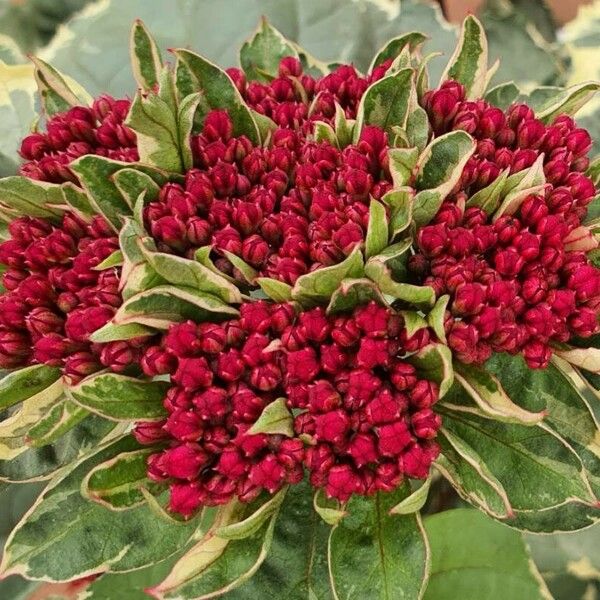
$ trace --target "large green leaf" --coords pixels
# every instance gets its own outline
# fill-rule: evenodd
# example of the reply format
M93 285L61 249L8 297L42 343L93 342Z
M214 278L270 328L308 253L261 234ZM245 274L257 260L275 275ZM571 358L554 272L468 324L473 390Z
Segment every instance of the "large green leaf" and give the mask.
M170 525L159 519L153 518L149 508L144 506L124 512L112 512L84 498L80 492L81 481L87 472L94 466L121 452L130 451L139 447L132 437L128 436L106 446L92 456L84 459L69 473L60 475L52 482L13 531L8 540L1 567L2 574L19 573L33 579L53 581L65 581L107 571L120 572L143 567L166 558L186 544L197 525Z
M4 376L0 381L0 410L11 406L17 403L27 399L41 392L59 379L60 375L60 369L43 365L33 365L12 372Z
M429 584L424 596L425 600L453 600L459 598L463 600L535 600L547 600L551 598L539 573L530 558L526 544L519 533L488 518L479 512L471 509L456 509L443 512L426 518L424 524L430 542L432 560Z
M420 597L427 583L430 559L428 546L420 519L418 514L400 516L390 515L389 511L411 492L405 483L397 491L385 494L381 492L370 498L355 496L347 503L347 514L331 532L329 543L329 565L333 587L339 600L365 598L387 600L411 599Z
M427 51L440 51L450 55L456 40L454 28L442 23L441 14L437 6L411 0L385 6L366 0L354 0L350 6L346 0L269 0L245 3L242 11L236 2L222 4L216 11L212 0L198 0L174 4L169 0L154 0L151 4L144 0L107 0L72 19L43 53L42 58L74 77L93 93L131 94L133 90L131 72L125 61L131 24L137 17L142 19L161 48L190 47L225 68L238 63L238 50L252 33L263 14L285 36L301 45L317 58L352 63L365 72L378 50L392 38L406 32L419 31L429 36ZM432 65L433 77L439 77L444 64L440 61Z

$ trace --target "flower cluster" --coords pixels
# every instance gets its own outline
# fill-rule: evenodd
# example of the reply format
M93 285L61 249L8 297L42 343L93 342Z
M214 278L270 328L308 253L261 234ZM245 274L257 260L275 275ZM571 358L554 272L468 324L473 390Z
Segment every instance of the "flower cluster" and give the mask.
M119 288L119 274L116 268L99 271L94 268L118 248L118 240L114 232L102 217L96 216L89 224L73 213L65 213L60 222L55 224L39 218L22 217L11 222L9 226L10 239L0 244L0 262L7 267L1 278L6 291L0 298L0 368L12 368L38 363L61 367L69 381L74 382L104 366L111 366L113 370L120 371L139 361L140 355L136 347L136 340L98 345L89 343L89 336L111 319L122 300Z
M77 182L77 178L69 167L70 163L83 155L92 154L104 156L111 159L133 162L138 159L135 133L123 123L130 108L130 101L125 99L117 100L105 95L95 99L91 107L76 106L63 113L56 114L47 121L46 133L38 132L26 136L21 145L20 153L25 162L20 169L21 174L32 179L56 183L68 181Z
M337 102L348 118L355 119L360 100L369 85L384 76L392 61L388 59L366 76L361 76L352 65L340 65L327 75L315 78L304 72L300 61L292 57L287 57L281 60L277 77L267 83L255 81L248 83L242 70L232 68L227 70L246 103L256 111L270 118L280 127L302 130L306 134L310 133L312 122L317 120L331 122L335 114Z
M570 117L560 116L548 127L535 118L530 108L524 105L514 105L505 113L483 101L466 102L462 85L447 81L439 90L428 92L423 99L435 131L439 133L463 128L477 139L477 148L454 191L443 205L432 223L418 231L417 252L410 262L411 269L425 283L432 286L438 295L450 294L446 323L449 344L458 359L467 363L482 363L494 352L522 353L531 368L544 368L552 356L552 343L566 342L573 336L587 337L598 331L597 315L600 304L600 271L589 262L585 253L596 244L581 223L595 193L593 183L581 171L587 167L591 141L586 131L577 128ZM465 203L474 193L493 182L507 168L513 173L531 166L542 153L547 184L541 191L526 196L516 211L493 217L474 205L465 209Z
M141 363L147 376L169 373L174 384L164 402L169 415L165 421L138 424L134 433L140 443L169 442L166 449L149 457L149 476L158 481L170 481L170 509L188 516L199 506L225 503L234 495L247 502L264 489L272 494L285 484L302 480L303 464L308 468L312 485L324 488L328 496L344 501L352 495L394 490L405 476L424 478L440 449L433 440L442 421L431 409L440 394L436 383L418 377L415 367L400 357L418 350L430 342L429 330L423 328L408 338L402 317L371 302L348 316L328 317L320 307L297 315L292 304L273 304L261 301L242 305L239 318L222 324L188 322L172 326L160 345L148 348ZM294 420L295 437L248 433L267 405L282 395L296 416Z
M145 225L164 251L192 255L199 246L211 245L221 257L215 262L224 272L240 276L223 254L228 252L241 258L264 275L293 284L299 276L315 269L341 262L366 236L370 198L380 198L391 186L387 165L387 135L376 127L364 127L358 144L341 150L326 142L317 143L290 129L279 128L273 134L270 148L253 147L245 136L232 137L232 121L225 111L213 111L206 117L202 133L195 141L196 167L186 174L185 184L169 183L162 188L158 199L145 207Z

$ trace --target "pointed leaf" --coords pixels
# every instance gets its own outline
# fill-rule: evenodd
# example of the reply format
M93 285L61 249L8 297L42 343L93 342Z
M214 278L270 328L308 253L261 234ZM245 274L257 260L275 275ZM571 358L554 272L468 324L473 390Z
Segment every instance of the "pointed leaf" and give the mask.
M347 312L358 306L373 300L383 306L387 306L387 302L374 282L369 279L363 278L358 279L344 279L332 295L327 308L327 314L333 314Z
M329 301L332 295L344 279L360 277L363 273L363 259L359 247L355 247L351 254L347 256L345 260L336 265L325 267L299 277L292 290L292 297L300 302L320 302Z
M255 80L263 82L269 82L271 78L278 77L279 63L285 57L299 58L298 53L293 45L263 17L257 29L251 39L244 43L240 51L240 63L249 81Z
M90 469L118 454L140 448L131 435L126 437L103 447L92 456L81 459L73 470L59 474L46 489L12 532L8 540L0 569L3 575L18 573L33 579L42 579L52 581L68 581L108 571L119 572L141 568L166 558L185 546L197 525L173 526L155 518L145 505L126 512L107 513L105 508L89 501L82 496L80 490L81 482Z
M388 245L388 239L389 235L388 228L388 223L385 206L377 201L372 199L369 208L369 218L365 243L365 256L368 258L377 254L384 250Z
M93 333L90 337L90 341L97 343L107 343L107 342L124 340L153 335L157 332L148 327L134 323L123 325L118 325L110 322L105 325Z
M293 422L293 417L288 409L284 398L279 398L266 406L257 421L253 424L248 433L252 435L261 434L277 434L289 437L293 437L294 433Z
M337 148L339 144L336 133L331 125L325 122L321 121L316 121L314 124L314 138L316 142L326 142L332 145Z
M336 597L413 599L421 596L427 583L429 564L429 550L419 515L394 516L389 514L389 510L409 494L408 487L405 483L393 493L379 493L370 499L354 495L347 504L348 515L331 531L329 543L329 562L332 586Z
M500 205L505 186L508 179L510 170L506 169L491 183L477 192L467 200L466 207L478 207L485 211L487 215L491 215L497 210Z
M55 207L64 204L61 186L55 184L33 180L25 177L17 176L13 176L0 179L0 204L17 211L19 215L24 215L36 217L55 219L61 215L63 211Z
M60 368L43 365L32 365L6 374L0 381L0 410L7 408L17 403L32 397L46 389L60 378L61 372Z
M167 414L163 405L164 397L170 386L170 382L160 381L148 381L113 373L98 373L87 377L76 385L68 388L67 394L79 405L93 412L112 420L121 421L144 420L159 420Z
M133 74L138 86L146 92L155 91L154 88L158 85L159 75L162 69L163 63L159 48L149 32L141 20L137 19L132 27L130 41L130 51L132 63Z
M258 276L258 272L241 258L234 254L228 251L224 251L223 253L226 257L232 264L240 273L246 280L250 284L254 284Z
M456 361L454 366L456 378L459 383L485 414L502 421L510 423L518 423L524 425L534 425L541 422L546 415L545 411L533 413L522 408L513 401L504 390L498 379L483 368L472 365L466 365Z
M143 485L147 488L157 488L156 484L147 478L147 457L155 450L151 448L144 448L119 454L98 465L94 466L84 478L81 485L82 494L87 498L114 511L126 510L144 503L145 499L140 489Z
M237 311L215 297L205 293L198 292L190 288L177 287L165 285L159 285L130 297L118 310L113 319L115 324L122 325L135 323L158 329L166 329L173 323L190 319L199 322L207 320L223 319L228 317L237 315Z
M408 228L412 219L412 210L414 195L414 191L410 188L404 188L396 189L388 191L380 200L389 207L390 213L390 219L389 228L392 239L397 236Z
M419 158L419 152L418 148L413 147L411 148L390 148L388 152L390 173L392 177L394 191L398 188L408 185L412 177L412 173L416 166Z
M322 488L318 488L314 493L313 500L313 506L315 511L326 524L333 526L337 525L348 513L342 509L339 501L335 499L331 499L326 497Z
M414 199L413 218L417 226L422 226L426 224L434 217L445 198L459 180L466 163L475 150L475 143L469 134L463 131L454 131L436 138L424 151L419 159L416 168L415 187L419 191Z
M372 84L365 92L361 99L357 112L356 124L354 130L354 141L357 142L364 126L369 125L378 126L388 133L392 133L392 127L396 126L405 127L409 104L409 100L413 83L413 69L407 68L385 77Z
M402 315L404 323L404 327L408 338L412 337L416 332L420 330L428 327L428 323L418 312L409 310L402 310L398 312Z
M409 515L420 511L426 503L432 480L431 476L426 479L424 483L388 511L393 515Z
M113 178L116 186L124 198L131 207L134 207L140 195L144 192L144 203L152 202L157 199L160 189L160 185L151 177L145 173L134 168L124 168L114 173Z
M572 365L593 373L600 374L600 349L591 347L589 348L574 348L567 347L554 350L555 354L562 358Z
M472 15L468 15L463 22L458 44L442 76L442 81L452 79L464 85L468 99L481 98L485 92L488 67L488 48L487 39L483 27L478 19Z
M100 271L106 270L114 267L118 267L123 265L124 256L120 250L117 250L112 253L105 259L93 268L93 270Z
M392 39L385 44L385 46L378 51L370 65L368 72L371 73L375 67L388 60L394 60L404 48L408 47L411 53L415 51L427 40L427 36L422 33L414 31Z
M336 101L335 106L335 110L334 127L337 140L339 147L342 149L351 144L353 137L353 133L355 125L355 121L347 118L344 110Z
M290 285L280 281L266 277L257 277L256 282L267 296L272 300L276 302L287 302L292 300L292 288Z
M64 397L27 432L26 439L27 445L32 448L40 448L53 443L66 433L72 429L87 417L90 413Z
M571 87L565 90L559 95L552 98L536 111L536 117L544 122L549 123L556 117L561 114L573 115L593 97L600 89L600 82L585 82Z
M269 497L266 501L261 503L257 509L252 511L240 521L235 522L218 527L215 531L215 535L222 539L231 540L242 540L256 533L260 529L267 519L271 517L280 507L288 490L287 486L280 490L274 495Z
M435 381L439 386L440 390L439 394L441 399L450 389L454 381L454 372L452 364L452 356L448 347L442 344L433 343L428 345L409 357L409 360L425 378Z
M501 84L494 87L487 92L485 96L485 100L494 106L495 106L504 110L508 109L510 105L517 101L521 93L521 91L515 83L511 81L511 82Z
M195 116L202 98L201 92L187 96L181 101L177 115L178 131L178 144L184 171L190 170L193 166L193 155L191 145L192 134Z
M438 298L434 306L428 314L427 317L427 322L434 331L440 341L445 344L446 342L446 337L444 324L446 308L450 299L450 295L443 295Z
M181 70L185 72L186 77L192 82L194 91L201 91L203 101L199 109L203 116L211 109L226 109L233 122L233 136L245 135L255 144L259 143L259 133L250 111L244 102L239 92L228 75L218 67L200 56L188 50L182 49L172 50L180 64ZM182 95L187 96L188 92Z

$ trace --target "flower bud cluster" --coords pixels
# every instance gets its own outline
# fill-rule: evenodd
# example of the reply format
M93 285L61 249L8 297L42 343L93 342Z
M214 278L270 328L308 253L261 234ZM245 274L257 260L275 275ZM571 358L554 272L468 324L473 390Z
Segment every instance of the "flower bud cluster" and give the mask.
M331 123L336 111L336 102L343 109L347 118L354 119L363 94L370 85L384 76L392 61L388 60L375 69L370 75L362 77L352 65L340 65L327 75L315 78L304 72L301 62L294 57L286 57L280 61L278 76L268 83L247 82L243 71L233 67L227 71L246 102L251 108L273 120L280 127L301 130L306 134L310 133L313 121L318 120Z
M476 152L465 167L461 179L432 222L418 232L416 254L409 265L421 281L433 287L438 295L450 294L445 324L450 346L459 360L469 363L482 363L494 352L522 353L530 368L544 368L552 357L552 344L568 342L572 336L588 337L598 331L598 310L600 306L600 271L589 262L585 252L595 245L588 231L581 225L595 192L593 182L581 172L587 168L591 139L585 130L577 128L569 116L558 116L551 125L542 124L527 105L516 104L504 112L482 100L466 102L463 86L449 80L437 90L429 91L423 99L435 132L441 134L451 130L464 129L477 140ZM478 207L465 208L465 203L473 193L490 184L507 168L511 174L530 167L542 155L547 183L542 191L526 197L515 212L492 218Z
M279 128L273 134L270 148L253 147L245 136L233 137L233 123L225 111L213 111L206 117L202 134L195 139L196 167L186 174L185 184L169 183L162 188L158 199L145 207L145 224L163 251L192 256L197 247L212 245L217 254L216 263L224 272L242 278L225 257L227 252L240 257L263 275L293 284L299 276L320 267L339 263L365 238L371 197L379 198L391 188L387 166L387 136L377 127L364 127L359 143L341 150L326 142L317 143L292 130Z
M9 226L10 239L0 244L0 262L7 267L2 276L2 282L6 292L0 296L0 368L14 368L36 363L60 367L68 380L73 383L105 366L119 372L140 360L139 341L115 342L102 345L89 343L90 335L109 321L122 301L119 289L119 274L116 268L99 271L94 268L118 248L118 239L103 218L96 216L89 224L73 213L65 213L59 225L38 218L22 217L11 222Z
M373 303L355 310L351 315L332 317L319 308L296 315L293 304L273 304L262 301L241 305L240 318L220 324L188 322L172 326L159 345L148 348L141 363L147 376L170 373L173 384L164 401L169 417L158 423L138 423L134 433L141 443L165 442L168 447L148 458L149 477L170 483L170 509L188 516L201 505L222 504L234 496L248 502L264 490L274 493L286 483L297 483L303 478L303 465L308 469L313 486L323 487L329 496L344 501L354 494L367 494L395 489L405 476L424 479L440 449L433 440L442 420L431 410L440 395L437 384L419 377L414 367L400 357L430 343L429 330L421 329L408 338L402 317ZM283 396L294 415L294 437L248 433L268 404Z
M45 134L41 132L32 133L23 139L19 153L26 162L20 168L21 174L32 179L56 183L71 181L77 182L77 178L69 167L70 163L83 155L94 154L117 160L132 162L138 160L135 133L123 123L130 108L130 101L125 99L117 100L106 95L96 98L91 107L76 106L63 113L56 114L48 120Z

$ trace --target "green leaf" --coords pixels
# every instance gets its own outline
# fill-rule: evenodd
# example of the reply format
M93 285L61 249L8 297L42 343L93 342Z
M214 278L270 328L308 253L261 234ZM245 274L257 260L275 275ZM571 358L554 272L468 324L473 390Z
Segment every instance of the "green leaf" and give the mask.
M554 97L536 111L536 117L541 120L547 123L551 122L554 118L561 114L573 115L593 97L600 89L600 83L596 82L587 82L570 87L562 92L558 97Z
M427 583L429 566L429 550L419 515L394 516L389 514L390 510L409 494L408 486L404 484L394 492L385 494L379 493L370 498L355 496L351 498L347 505L348 514L331 532L329 543L329 566L335 597L342 599L353 598L411 599L420 597Z
M588 348L578 348L564 347L566 348L555 349L555 354L575 366L596 374L600 374L600 349L592 347Z
M186 75L193 83L196 89L201 91L203 101L198 110L205 116L209 110L218 108L227 110L233 123L233 136L245 135L255 144L259 143L259 133L250 111L244 102L239 92L227 74L217 66L189 50L178 49L173 51Z
M260 434L283 435L289 437L294 437L293 417L288 409L284 398L280 398L268 404L264 409L260 416L247 433L253 435Z
M239 272L244 278L248 284L253 284L255 283L259 273L252 267L241 258L234 254L228 251L222 251L225 256Z
M144 195L144 202L147 203L157 199L160 189L160 185L151 177L147 174L135 168L123 168L115 173L113 176L114 183L124 198L131 207L134 207L138 199L143 192ZM165 174L165 182L167 181L166 172Z
M372 198L369 208L369 218L367 232L365 242L365 256L368 258L377 254L384 250L388 245L388 239L389 235L388 228L388 221L385 206Z
M332 295L344 279L361 277L363 273L363 261L362 254L358 245L342 262L336 265L325 267L299 277L292 290L292 297L302 303L316 303L329 301Z
M119 250L117 250L112 253L105 259L93 268L93 270L100 271L106 270L111 268L116 267L122 266L123 262L123 253Z
M90 469L120 453L134 450L139 447L131 435L101 448L93 455L80 460L71 472L59 474L40 496L34 505L12 532L7 542L0 570L3 575L18 573L29 578L56 581L69 581L97 573L127 571L144 567L166 558L185 545L194 532L196 524L173 526L153 517L148 507L142 506L126 512L112 512L84 498L80 491L81 482Z
M131 30L130 43L130 52L134 77L139 87L146 92L153 91L158 84L159 80L159 76L163 66L163 63L160 51L156 43L140 19L136 19Z
M452 356L448 347L442 344L434 343L428 345L409 357L409 360L425 378L435 381L439 385L440 391L440 398L444 397L453 385L454 379L454 372L452 362Z
M469 509L455 509L427 517L425 521L425 529L431 545L431 573L428 587L424 596L425 600L452 600L456 598L463 600L504 600L508 598L512 600L547 600L551 597L528 553L527 546L519 533L489 519L479 512Z
M276 302L287 302L292 300L292 287L284 282L266 277L256 277L256 282L264 293L272 300Z
M383 306L387 306L387 302L378 288L373 281L365 278L357 279L344 279L332 295L327 308L327 314L333 314L347 312L358 306L373 300L377 302Z
M486 93L485 100L494 106L505 110L518 99L521 93L517 85L511 81L511 82L500 84L494 87Z
M316 142L327 142L332 145L338 148L340 147L338 139L335 131L333 127L327 123L322 121L315 121L314 126L314 138Z
M57 381L61 375L61 369L44 365L32 365L9 373L0 380L0 410L4 409L34 396L41 392Z
M130 297L118 310L114 317L114 324L123 325L134 323L158 329L166 329L173 323L190 319L199 322L208 320L223 319L237 315L237 311L215 297L205 293L198 292L191 288L187 288L164 285L159 285Z
M110 322L105 325L93 333L90 337L90 341L97 343L105 343L113 341L126 340L139 337L154 335L156 331L148 327L134 323L123 325L118 325Z
M263 498L259 498L261 503L257 509L253 511L251 510L249 515L239 521L219 527L215 530L215 535L221 539L230 540L242 540L258 532L262 526L274 513L278 511L288 491L287 486L280 490L274 495L270 496L266 501L262 502Z
M442 203L460 178L464 167L466 163L475 150L476 145L470 135L463 131L454 131L434 139L421 155L416 166L415 187L418 191L414 199L413 214L414 221L418 227L425 225L434 217Z
M483 27L478 19L472 15L468 15L463 22L459 41L455 51L450 60L442 77L442 81L452 79L464 85L468 99L480 98L484 95L487 81L488 67L488 48L487 39Z
M372 84L365 92L361 99L357 112L356 124L354 130L354 141L357 142L364 125L373 125L381 128L388 133L392 133L392 127L396 126L405 127L408 113L409 101L413 84L413 69L407 68L385 77Z
M55 219L61 215L63 211L56 207L62 205L64 201L61 186L55 184L33 180L25 177L17 176L12 176L0 179L0 204L17 211L18 215Z
M248 79L264 82L268 82L273 78L278 76L279 62L286 57L300 58L298 53L293 45L263 17L260 22L253 36L240 49L240 63Z
M417 164L419 157L419 149L414 147L412 148L390 148L388 152L390 173L392 177L394 190L388 193L393 193L397 189L409 184L412 178L413 171Z
M148 381L113 373L99 373L88 376L75 386L68 388L67 393L80 406L109 419L119 421L148 420L158 420L164 417L166 413L163 402L166 393L170 386L170 382L160 381Z
M422 44L427 41L427 36L420 32L414 31L392 39L385 44L377 53L373 59L367 72L371 73L375 67L388 60L393 60L401 53L403 49L407 47L411 53L417 51Z
M506 169L491 183L487 186L483 188L470 197L466 204L466 207L479 207L489 215L493 214L498 208L509 177L510 170Z
M98 211L112 224L117 232L121 225L120 216L131 214L131 208L121 194L113 181L112 176L120 170L132 166L128 163L121 162L94 155L86 155L72 162L69 166L76 174Z
M187 96L181 101L177 116L178 130L178 142L184 171L190 170L193 166L193 155L191 145L191 140L195 116L202 98L201 92Z
M407 229L411 223L414 192L411 188L404 188L396 189L388 191L380 200L389 207L390 215L389 229L391 234L392 239L396 237Z
M47 116L51 117L57 113L64 112L77 105L87 105L91 100L84 91L83 98L79 96L72 90L63 77L56 69L37 57L30 57L35 66L35 76L44 111Z
M314 493L313 500L313 506L315 511L326 524L333 526L338 525L343 518L348 515L347 511L343 510L339 501L335 499L326 497L322 488L318 488Z
M353 133L355 125L355 120L347 119L344 109L335 101L335 111L334 126L338 146L342 149L351 144L353 137Z
M510 423L518 423L524 425L534 425L540 423L546 415L546 411L531 412L524 409L513 401L503 388L499 380L484 368L473 365L468 365L456 362L454 366L456 379L481 410L491 418ZM514 397L519 398L520 394Z
M445 344L446 343L446 339L444 323L445 319L445 314L450 297L449 295L443 295L438 298L434 306L428 314L427 317L427 322L433 330L440 341Z
M140 489L143 485L146 489L158 487L147 476L147 458L155 449L150 447L121 453L98 465L94 466L84 478L81 485L82 494L88 499L93 501L114 511L126 510L144 503L145 499Z
M168 104L156 94L149 94L145 96L139 91L135 97L125 123L137 133L137 145L141 162L169 171L180 173L184 170L183 158L181 153L177 118L173 107Z
M32 427L28 431L26 437L27 446L35 448L39 448L55 442L62 436L73 428L91 414L66 398L65 398L57 404Z
M420 511L426 503L432 480L431 476L425 480L425 482L409 495L388 511L393 515L409 515Z
M139 247L143 255L155 271L168 283L178 286L185 286L191 289L209 294L227 303L241 303L241 293L236 286L198 262L186 258L150 250L141 243Z

